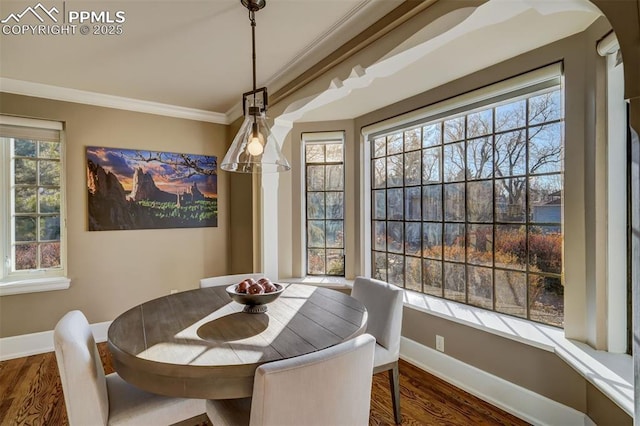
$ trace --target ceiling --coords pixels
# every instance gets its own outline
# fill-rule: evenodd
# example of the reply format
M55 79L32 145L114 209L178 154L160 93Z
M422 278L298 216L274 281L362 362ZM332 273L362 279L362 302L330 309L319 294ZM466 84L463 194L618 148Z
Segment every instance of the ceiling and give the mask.
M181 1L159 0L132 1L47 1L43 3L50 12L55 5L59 17L69 18L72 11L107 12L111 20L124 16L119 35L95 35L90 23L90 34L80 35L81 24L76 21L76 33L67 35L0 34L0 90L16 93L32 90L55 93L65 89L79 97L97 94L218 114L220 123L237 118L242 93L251 90L251 30L247 11L238 0ZM491 0L477 8L468 8L446 15L425 27L367 69L355 69L351 76L287 109L288 119L310 121L355 117L442 84L508 58L583 30L602 14L587 0ZM268 0L266 9L256 12L257 83L273 93L403 2L399 0ZM18 14L38 5L37 1L0 1L0 19L13 26ZM26 12L18 24L38 24L37 17Z
M71 11L109 12L111 20L117 19L116 11L124 12L125 21L121 24L122 35L81 35L78 21L75 35L0 34L0 76L5 78L202 110L225 114L240 102L242 93L252 89L251 58L251 29L247 9L237 0L211 0L63 1L42 1L47 8L56 7L60 13L53 15L69 19ZM268 0L266 7L256 13L257 87L265 85L273 92L399 5L403 0ZM16 1L0 0L0 19L4 20L11 14L21 14L27 6L37 6L38 0ZM21 18L19 24L39 24L36 17L28 13ZM41 12L47 24L54 23ZM15 19L6 24L16 24Z

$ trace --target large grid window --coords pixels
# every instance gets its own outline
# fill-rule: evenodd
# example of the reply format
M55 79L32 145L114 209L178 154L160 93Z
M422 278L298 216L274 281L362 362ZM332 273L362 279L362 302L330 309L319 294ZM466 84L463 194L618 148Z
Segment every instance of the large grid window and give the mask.
M4 184L2 204L7 215L3 215L7 220L3 227L7 235L3 237L4 244L0 250L5 258L4 267L0 276L14 279L44 277L51 275L62 275L64 269L61 226L62 208L62 147L60 139L60 131L54 128L45 128L4 125L0 125L0 139L2 167L6 172L0 180Z
M322 275L345 276L344 246L344 153L342 140L323 141L305 142L305 162L306 184L305 188L306 204L306 229L307 275Z
M562 92L558 80L556 84L480 107L422 122L373 137L371 143L372 275L408 289L556 326L563 325L562 209L563 197L563 115Z

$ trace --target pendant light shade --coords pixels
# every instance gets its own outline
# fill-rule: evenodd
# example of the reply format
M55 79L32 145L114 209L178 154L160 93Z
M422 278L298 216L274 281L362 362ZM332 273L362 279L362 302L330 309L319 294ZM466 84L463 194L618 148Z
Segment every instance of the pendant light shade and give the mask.
M222 170L247 173L267 173L288 171L291 167L281 152L277 142L271 133L264 112L260 112L258 107L251 106L249 110L256 109L246 115L243 122L221 164Z
M221 170L246 173L267 173L288 171L291 167L281 152L277 142L273 136L266 120L266 111L268 103L267 89L263 87L256 90L255 39L255 12L266 6L266 0L241 0L242 5L248 9L252 30L252 54L253 76L253 90L242 95L244 120L238 133L235 137L220 166Z

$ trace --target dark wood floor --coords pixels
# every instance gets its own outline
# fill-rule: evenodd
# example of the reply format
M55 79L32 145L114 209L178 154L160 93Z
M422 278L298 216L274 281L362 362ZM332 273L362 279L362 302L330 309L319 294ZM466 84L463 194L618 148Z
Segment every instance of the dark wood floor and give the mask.
M403 425L527 425L527 423L423 371L408 363L400 361L401 400ZM49 353L0 362L0 425L68 425L63 395L54 353ZM374 376L372 394L370 425L389 425L394 424L386 372ZM109 354L105 344L98 344L106 374L113 371ZM199 425L209 425L208 421L202 420Z

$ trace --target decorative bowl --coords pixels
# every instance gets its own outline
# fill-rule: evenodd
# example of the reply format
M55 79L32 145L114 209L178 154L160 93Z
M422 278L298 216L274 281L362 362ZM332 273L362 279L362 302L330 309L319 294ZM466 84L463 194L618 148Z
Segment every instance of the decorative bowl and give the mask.
M226 291L235 302L245 305L243 312L248 313L263 313L267 311L267 304L272 302L277 299L284 290L284 288L281 284L273 283L277 290L273 292L259 294L239 293L235 291L237 284L230 285L226 289Z

